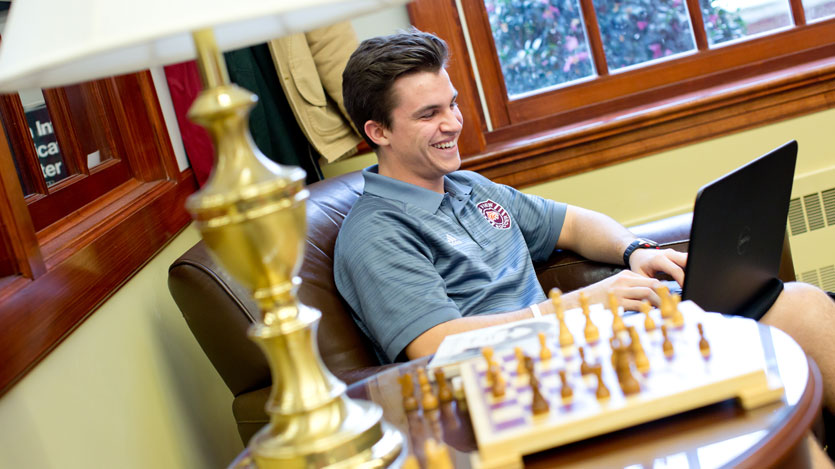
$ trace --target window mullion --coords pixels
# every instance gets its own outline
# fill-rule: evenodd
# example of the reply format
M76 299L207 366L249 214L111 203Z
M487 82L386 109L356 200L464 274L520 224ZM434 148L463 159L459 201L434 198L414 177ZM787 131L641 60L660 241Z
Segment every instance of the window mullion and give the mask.
M700 51L707 51L709 46L704 21L699 0L687 0L687 4L693 32L697 48Z
M609 71L603 46L601 32L599 26L595 9L592 0L579 0L587 32L588 39L598 76L604 76L609 75Z
M806 24L805 12L804 7L801 0L789 0L790 5L792 13L793 21L796 26L801 26Z
M34 279L45 273L46 270L31 218L23 194L23 190L17 177L13 159L8 142L4 133L0 131L0 220L9 251L8 255L13 256L14 270L25 277Z

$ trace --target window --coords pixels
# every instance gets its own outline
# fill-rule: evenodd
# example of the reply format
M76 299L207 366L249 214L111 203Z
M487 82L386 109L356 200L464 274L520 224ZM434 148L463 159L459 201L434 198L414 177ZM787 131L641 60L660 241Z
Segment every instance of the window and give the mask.
M835 50L830 39L835 36L835 0L457 0L417 0L408 6L413 25L436 33L449 42L452 56L449 71L461 97L460 101L467 125L460 141L465 168L477 170L498 181L518 185L532 184L695 141L834 106L825 96L835 90Z
M185 198L197 188L191 169L180 172L173 153L149 71L55 89L22 91L12 95L0 95L0 224L0 329L2 333L0 352L0 395L15 383L191 220L184 208Z

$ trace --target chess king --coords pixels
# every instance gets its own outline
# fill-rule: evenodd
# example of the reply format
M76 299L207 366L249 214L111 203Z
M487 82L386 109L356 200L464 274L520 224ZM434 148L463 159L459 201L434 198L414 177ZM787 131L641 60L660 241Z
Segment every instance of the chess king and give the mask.
M368 336L383 361L411 359L433 353L446 335L554 312L537 280L532 263L546 260L555 248L571 250L589 259L628 267L617 274L580 290L562 294L562 305L567 313L578 306L581 291L593 303L605 303L610 290L625 309L639 311L644 300L659 307L655 274L663 271L682 284L687 254L658 248L651 242L639 239L607 215L530 195L491 181L474 172L458 171L461 163L457 143L464 124L457 102L457 92L445 69L449 55L445 42L433 35L413 30L363 41L351 57L342 76L345 107L358 130L378 156L378 164L363 170L365 189L344 222L335 246L335 281L340 292L353 309L358 326ZM825 405L832 410L835 402L835 304L825 292L806 284L789 282L774 303L761 312L761 321L780 328L790 334L819 365L825 381ZM804 321L795 320L802 310Z

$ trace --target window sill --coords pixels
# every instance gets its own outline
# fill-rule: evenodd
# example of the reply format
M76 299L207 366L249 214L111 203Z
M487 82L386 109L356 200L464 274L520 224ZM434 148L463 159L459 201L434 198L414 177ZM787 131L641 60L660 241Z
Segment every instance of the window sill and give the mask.
M462 168L479 172L494 181L518 187L528 186L630 160L658 152L835 107L835 59L828 58L813 63L793 67L752 78L709 88L594 119L548 130L537 131L537 127L547 127L546 121L534 122L505 128L486 135L488 143L484 152L463 157Z

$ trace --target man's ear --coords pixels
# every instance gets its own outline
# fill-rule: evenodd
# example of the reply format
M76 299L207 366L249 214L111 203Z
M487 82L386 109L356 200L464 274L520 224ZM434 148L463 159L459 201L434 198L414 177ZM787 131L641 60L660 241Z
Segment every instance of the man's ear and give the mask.
M388 133L386 128L381 124L372 120L368 120L364 125L364 130L366 134L373 142L379 146L385 146L389 145Z

